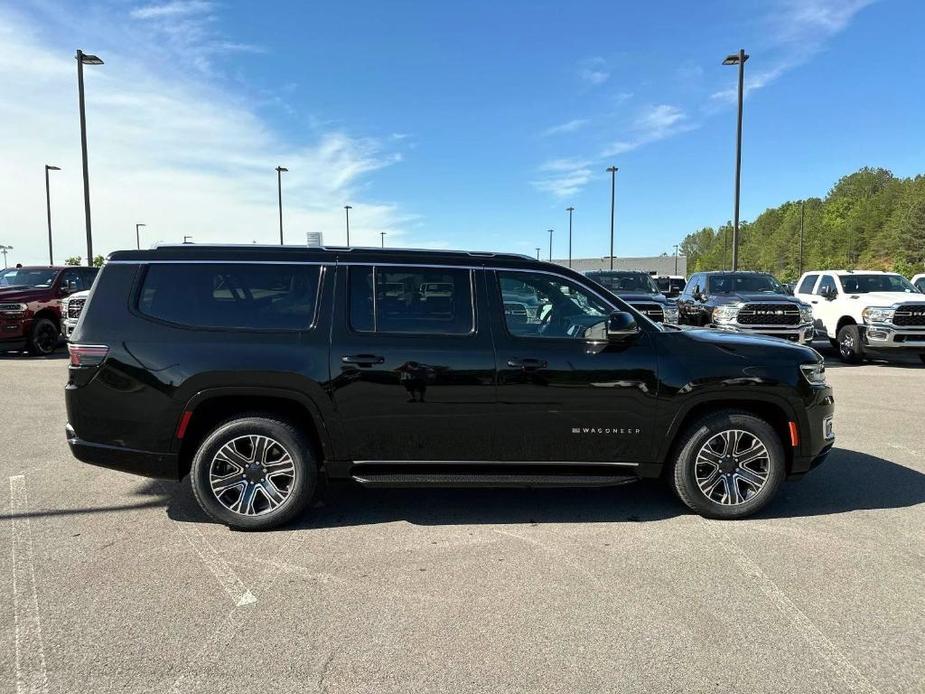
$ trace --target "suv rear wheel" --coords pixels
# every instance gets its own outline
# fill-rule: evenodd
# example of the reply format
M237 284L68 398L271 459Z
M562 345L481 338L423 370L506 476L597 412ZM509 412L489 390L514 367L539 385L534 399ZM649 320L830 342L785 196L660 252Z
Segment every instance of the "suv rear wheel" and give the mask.
M845 324L838 332L837 336L839 355L843 362L853 364L857 364L863 362L863 347L861 340L860 332L857 325L853 324Z
M52 354L58 346L59 332L57 325L51 320L47 318L41 318L33 323L28 343L28 349L29 353L35 356L46 356Z
M785 461L783 448L778 434L769 423L751 414L733 411L723 411L706 417L695 424L684 434L681 450L674 464L672 479L675 492L690 509L708 518L733 519L749 516L764 506L772 499L785 475Z
M311 500L317 485L317 466L306 438L290 423L266 416L252 415L227 421L216 428L200 445L191 466L191 477L193 492L201 508L214 519L231 527L243 530L259 530L271 528L285 523L301 513Z

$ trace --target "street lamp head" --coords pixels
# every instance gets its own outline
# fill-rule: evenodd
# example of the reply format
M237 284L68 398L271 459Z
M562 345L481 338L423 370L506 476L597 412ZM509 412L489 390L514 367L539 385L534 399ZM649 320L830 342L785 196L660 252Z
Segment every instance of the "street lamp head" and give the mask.
M146 227L146 224L144 223L136 223L136 227Z
M103 60L96 55L88 54L84 54L82 51L78 50L77 54L77 58L82 64L87 65L103 65Z
M351 205L345 205L344 208L346 210L348 210L353 209Z
M566 207L566 211L572 212L576 209L575 208L571 206L567 208Z
M277 166L275 170L278 172L288 172L288 168L286 168L281 166Z
M618 168L615 166L611 166L606 169L606 171L611 173L614 174L618 171Z
M740 61L740 54L733 54L727 56L722 62L723 65L738 65ZM749 55L742 52L742 62L748 61Z
M53 170L57 171L61 170L60 167L46 164L45 167L46 170Z

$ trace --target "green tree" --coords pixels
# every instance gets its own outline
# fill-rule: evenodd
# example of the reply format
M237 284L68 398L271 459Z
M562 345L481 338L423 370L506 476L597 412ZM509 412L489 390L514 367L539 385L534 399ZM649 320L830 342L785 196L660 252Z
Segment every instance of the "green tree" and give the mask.
M105 259L103 255L96 255L93 259L93 266L96 267L100 267L104 264Z
M74 256L68 257L65 261L65 265L72 266L79 266L81 263L81 256Z

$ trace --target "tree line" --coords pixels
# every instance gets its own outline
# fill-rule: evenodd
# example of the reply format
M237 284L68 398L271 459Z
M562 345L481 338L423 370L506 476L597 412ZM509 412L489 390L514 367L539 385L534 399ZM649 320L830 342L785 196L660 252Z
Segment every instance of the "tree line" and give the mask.
M768 209L751 222L740 222L739 243L739 269L770 272L783 281L793 281L799 276L801 215L803 227L803 269L870 269L891 270L909 276L925 270L925 174L909 178L897 178L887 169L866 167L840 179L825 197L786 202L777 207ZM706 227L688 235L681 244L680 252L688 256L688 273L731 268L732 224L728 223L718 228Z

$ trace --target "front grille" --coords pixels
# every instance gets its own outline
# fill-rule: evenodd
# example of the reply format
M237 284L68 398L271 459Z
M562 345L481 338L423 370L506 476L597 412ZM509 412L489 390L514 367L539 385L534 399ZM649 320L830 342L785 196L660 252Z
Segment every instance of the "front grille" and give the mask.
M902 304L895 310L893 322L895 326L916 326L918 327L925 326L925 304Z
M664 311L662 305L655 303L631 303L632 306L641 313L656 322L664 322Z
M757 303L743 305L738 314L738 323L744 325L798 325L800 321L800 311L798 306L794 304L784 303L777 304L773 303Z
M71 319L78 318L84 306L85 302L84 298L69 300L67 306L67 317Z

